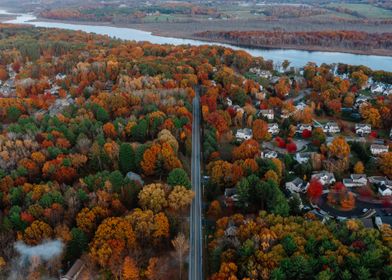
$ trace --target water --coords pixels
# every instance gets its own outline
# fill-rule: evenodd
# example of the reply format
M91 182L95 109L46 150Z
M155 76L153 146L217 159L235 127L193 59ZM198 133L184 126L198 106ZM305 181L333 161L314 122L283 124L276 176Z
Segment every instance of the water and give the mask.
M360 55L347 53L333 52L311 51L276 49L262 49L239 47L233 45L218 43L207 42L196 40L167 37L163 37L154 35L149 32L128 28L82 24L63 23L57 22L31 21L36 19L35 15L28 14L20 14L13 20L8 21L5 23L22 24L29 24L37 27L58 28L73 30L80 30L86 32L99 34L126 40L145 41L158 44L167 44L180 45L184 44L195 45L218 45L232 48L238 50L244 50L254 56L261 56L266 59L271 59L276 63L280 63L286 59L290 61L292 66L297 67L301 67L305 65L309 62L314 62L319 65L323 63L331 64L336 63L344 63L352 65L364 65L375 70L379 70L392 71L392 57L387 56L365 55ZM0 14L11 14L4 10L0 10Z

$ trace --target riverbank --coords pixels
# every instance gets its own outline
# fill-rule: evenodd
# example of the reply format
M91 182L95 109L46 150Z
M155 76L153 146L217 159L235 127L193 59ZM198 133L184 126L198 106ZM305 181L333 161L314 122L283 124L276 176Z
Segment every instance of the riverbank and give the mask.
M334 47L326 47L315 45L311 46L289 45L267 45L245 44L234 42L231 40L227 40L220 38L208 38L203 36L199 36L195 33L188 33L174 28L170 30L166 28L157 28L156 24L142 23L136 23L132 24L122 23L102 22L86 21L64 20L56 20L39 17L32 22L45 22L69 24L75 24L95 26L104 26L120 28L130 28L142 31L149 32L153 35L162 37L184 39L206 41L204 42L225 44L234 46L254 49L275 50L293 50L315 52L343 53L361 55L392 56L392 50L382 49L373 49L359 50ZM197 22L193 23L197 25Z

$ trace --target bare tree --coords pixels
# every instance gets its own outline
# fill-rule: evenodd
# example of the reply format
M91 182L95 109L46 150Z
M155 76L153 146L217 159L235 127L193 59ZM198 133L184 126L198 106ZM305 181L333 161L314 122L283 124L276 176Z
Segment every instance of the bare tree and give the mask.
M188 241L185 236L181 231L175 238L175 239L171 241L174 248L175 248L175 252L173 252L179 264L179 279L181 280L182 278L182 270L185 258L187 254L189 249L189 245Z

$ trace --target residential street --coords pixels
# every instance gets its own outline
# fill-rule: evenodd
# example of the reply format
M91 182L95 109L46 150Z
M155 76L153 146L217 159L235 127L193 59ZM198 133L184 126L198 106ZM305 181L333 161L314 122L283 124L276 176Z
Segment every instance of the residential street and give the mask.
M201 158L200 141L200 102L198 89L196 91L196 95L193 101L193 113L192 136L192 156L191 167L192 171L191 178L193 191L196 193L191 207L190 220L190 244L189 267L189 280L199 280L203 279L203 265L202 250L203 246L202 227L202 196L201 185L200 162Z

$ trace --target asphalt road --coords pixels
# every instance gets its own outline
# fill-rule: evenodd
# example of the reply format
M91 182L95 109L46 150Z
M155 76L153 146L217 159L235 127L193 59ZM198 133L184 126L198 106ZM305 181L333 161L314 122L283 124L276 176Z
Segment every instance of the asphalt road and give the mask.
M203 265L202 250L203 246L202 227L202 199L201 180L200 163L201 159L200 138L200 99L198 90L196 90L196 95L193 101L193 112L192 135L192 149L191 174L192 188L195 193L195 197L191 206L190 221L190 243L189 266L189 280L199 280L203 279Z

